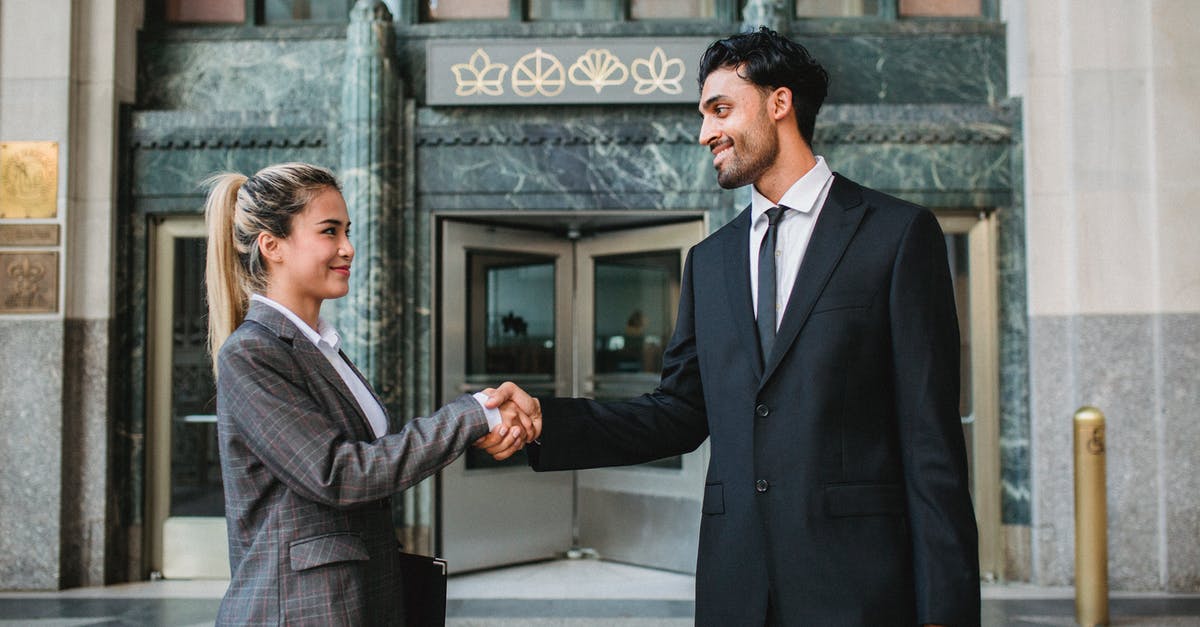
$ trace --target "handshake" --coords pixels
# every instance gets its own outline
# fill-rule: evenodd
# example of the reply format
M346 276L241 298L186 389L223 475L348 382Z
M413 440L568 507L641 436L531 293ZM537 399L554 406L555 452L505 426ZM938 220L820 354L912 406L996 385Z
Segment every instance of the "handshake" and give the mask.
M511 382L505 382L497 388L489 388L482 391L490 398L484 405L489 409L498 408L501 416L501 422L495 426L491 432L475 441L473 445L491 455L498 461L506 459L521 449L528 443L541 437L542 419L539 401Z

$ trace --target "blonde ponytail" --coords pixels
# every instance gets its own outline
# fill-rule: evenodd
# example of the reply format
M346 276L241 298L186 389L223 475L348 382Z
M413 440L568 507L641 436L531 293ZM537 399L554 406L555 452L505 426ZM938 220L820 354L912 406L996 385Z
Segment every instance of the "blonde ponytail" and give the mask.
M239 191L248 178L243 175L234 173L226 173L211 177L205 183L210 188L205 207L205 216L207 235L206 284L208 304L209 348L216 374L216 356L223 343L244 318L248 302L247 279L239 258L239 253L235 237L235 216Z

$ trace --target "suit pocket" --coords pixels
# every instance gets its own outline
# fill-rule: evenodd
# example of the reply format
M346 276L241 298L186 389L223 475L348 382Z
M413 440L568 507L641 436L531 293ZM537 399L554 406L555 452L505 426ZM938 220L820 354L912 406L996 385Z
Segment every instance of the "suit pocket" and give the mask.
M339 532L310 537L294 541L289 544L289 554L292 571L301 571L332 563L351 561L365 561L371 559L360 534L350 532Z
M723 483L706 483L704 490L704 495L702 509L703 514L713 515L724 514L725 510L724 506L723 487Z
M836 517L890 515L901 515L905 510L905 497L902 485L871 483L869 484L838 484L825 486L825 500L826 510L829 516Z
M859 290L846 291L842 290L823 293L814 306L812 313L815 314L830 311L849 309L860 309L870 307L874 292Z

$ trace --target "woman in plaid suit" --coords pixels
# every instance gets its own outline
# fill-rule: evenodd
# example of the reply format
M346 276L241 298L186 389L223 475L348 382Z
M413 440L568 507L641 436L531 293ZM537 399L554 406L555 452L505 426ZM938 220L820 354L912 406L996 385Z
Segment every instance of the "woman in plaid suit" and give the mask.
M381 401L339 348L338 332L319 316L322 301L346 295L353 256L348 213L336 179L327 169L295 163L267 167L250 177L228 173L213 177L205 211L208 232L207 281L211 353L216 357L218 431L230 551L231 583L219 609L217 624L404 625L390 496L437 472L473 444L508 455L524 444L514 405L485 411L481 395L459 397L429 417L415 419L393 434Z

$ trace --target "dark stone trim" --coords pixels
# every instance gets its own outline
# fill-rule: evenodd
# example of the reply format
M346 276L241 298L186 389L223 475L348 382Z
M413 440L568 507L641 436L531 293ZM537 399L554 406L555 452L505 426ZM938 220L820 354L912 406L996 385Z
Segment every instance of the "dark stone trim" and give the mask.
M599 135L572 134L570 128L551 124L530 124L521 126L518 133L497 134L495 127L426 127L417 129L416 143L418 147L459 146L540 146L690 144L696 143L696 133L676 128L664 133L660 125L642 124L625 125L618 133ZM817 127L814 139L814 144L870 144L891 143L914 144L1009 144L1012 139L1012 128L998 124L898 124L836 123Z

